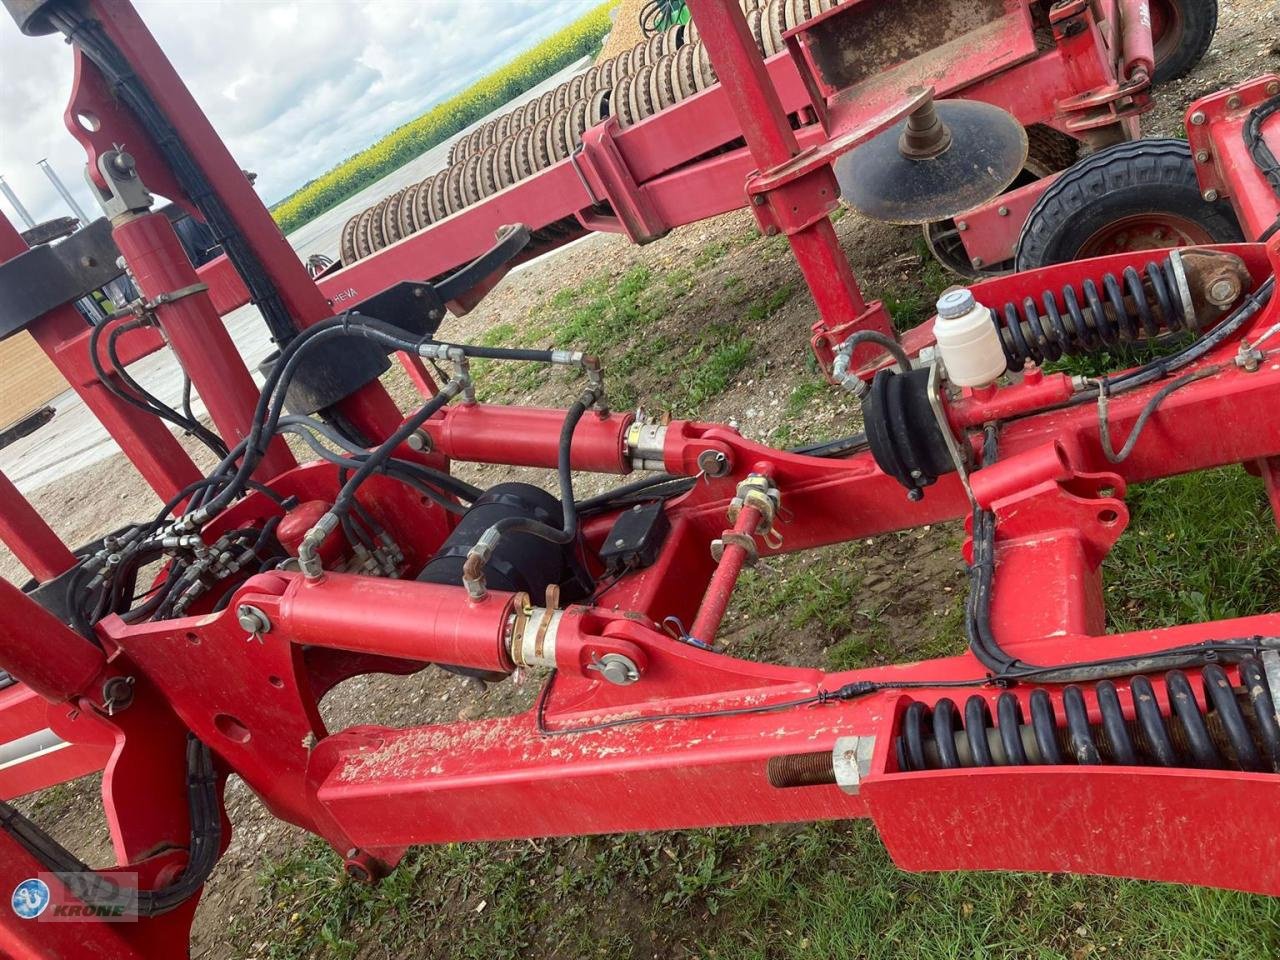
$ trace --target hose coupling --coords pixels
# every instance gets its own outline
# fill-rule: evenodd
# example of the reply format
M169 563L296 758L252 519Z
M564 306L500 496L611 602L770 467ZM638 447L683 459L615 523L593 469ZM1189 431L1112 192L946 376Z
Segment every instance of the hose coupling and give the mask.
M501 534L496 526L490 526L481 536L467 554L463 568L463 583L471 600L478 601L485 599L487 591L484 569L499 543Z
M299 568L308 580L316 580L322 577L324 572L319 550L324 541L339 525L339 516L332 510L323 515L305 534L299 546L298 558Z

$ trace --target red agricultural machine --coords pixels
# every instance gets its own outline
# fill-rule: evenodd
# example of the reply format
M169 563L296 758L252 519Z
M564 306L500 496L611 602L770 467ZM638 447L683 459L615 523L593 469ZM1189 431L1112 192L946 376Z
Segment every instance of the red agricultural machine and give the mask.
M1280 400L1277 303L1280 79L1270 75L1195 102L1186 119L1199 195L1230 204L1247 242L1133 250L1001 276L945 294L933 321L894 339L879 305L864 305L828 220L839 192L832 161L871 156L918 187L901 198L923 204L954 193L930 162L977 156L971 132L1009 133L992 113L949 110L927 90L863 92L878 112L808 145L739 7L714 0L688 2L745 148L720 156L719 194L745 193L763 228L787 234L820 311L832 379L861 395L865 432L786 452L752 442L722 423L648 420L609 409L602 360L571 351L485 347L450 341L444 318L476 302L529 247L530 229L507 225L482 256L441 278L418 233L317 282L309 276L134 10L117 0L5 0L25 32L66 34L78 68L68 118L108 218L58 244L31 250L0 220L0 336L25 328L53 356L166 505L160 513L71 551L9 483L0 492L0 535L36 577L24 590L0 581L0 667L19 681L0 692L0 792L9 799L99 768L117 865L87 866L12 804L0 804L1 951L11 957L168 957L182 955L200 891L230 838L222 787L235 772L276 815L326 839L354 877L375 881L413 844L868 816L903 868L1048 870L1133 876L1280 894L1280 838L1264 826L1238 842L1209 829L1232 810L1263 826L1275 811L1280 754L1280 613L1108 635L1099 565L1128 525L1127 484L1239 462L1261 473L1280 507L1280 425L1259 413ZM735 659L715 639L742 570L759 558L965 517L970 578L964 656L834 673ZM496 683L528 669L546 672L535 706L515 715L427 726L326 729L317 705L341 682L366 673L412 673L434 665ZM579 391L562 410L477 403L472 360L577 370ZM207 404L214 429L183 421L128 375L128 362L165 342ZM254 301L280 345L259 391L220 324L220 307ZM120 254L141 295L128 314L89 331L70 304L111 274ZM150 191L179 202L215 230L227 254L196 273ZM1089 378L1046 370L1046 363L1122 342L1165 345L1156 360ZM455 461L555 469L558 494L513 481L479 489L449 472ZM410 359L425 394L406 416L378 382L392 352ZM220 460L208 474L198 471L161 419L200 431ZM1054 37L1059 50L1098 28L1096 4L1057 4L1081 19ZM575 472L646 476L590 498L575 493ZM795 64L821 46L805 36L829 11L785 34ZM319 459L297 464L283 433L311 443ZM567 171L592 183L586 148ZM826 100L828 121L850 104Z

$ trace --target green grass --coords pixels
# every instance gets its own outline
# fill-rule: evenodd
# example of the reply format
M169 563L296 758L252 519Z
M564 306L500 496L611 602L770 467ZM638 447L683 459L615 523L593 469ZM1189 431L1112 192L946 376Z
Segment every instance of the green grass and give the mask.
M1130 489L1125 499L1131 514L1130 524L1103 566L1111 629L1129 630L1250 615L1273 610L1280 591L1280 543L1262 482L1236 466L1158 480Z
M1280 948L1280 900L1219 891L1096 878L1010 874L906 874L892 864L870 825L861 822L665 833L525 843L451 845L417 849L376 889L342 879L338 858L313 842L264 873L259 916L250 910L232 924L231 939L241 957L281 960L398 956L476 959L687 956L764 960L858 957L873 960L940 960L1108 957L1168 960L1241 960L1276 956Z
M812 412L814 404L831 394L832 388L825 380L815 375L808 377L792 388L784 404L782 421L769 437L770 444L780 448L795 447L820 438L816 435L820 429L813 419Z
M925 249L922 241L917 241L917 252L922 258L918 285L888 286L879 292L896 331L903 332L925 321L933 314L936 301L942 291L956 282L956 278L948 273Z
M616 278L604 273L574 287L563 289L537 303L524 324L502 323L488 330L482 341L490 345L546 345L598 355L604 360L611 402L620 408L643 402L650 411L690 416L728 389L749 364L756 348L747 325L767 321L794 297L794 285L785 285L760 298L744 302L735 317L708 323L690 298L704 272L733 250L732 242L704 247L690 263L662 272L637 265ZM544 382L544 372L529 365L476 362L473 366L481 400L509 400L528 394Z

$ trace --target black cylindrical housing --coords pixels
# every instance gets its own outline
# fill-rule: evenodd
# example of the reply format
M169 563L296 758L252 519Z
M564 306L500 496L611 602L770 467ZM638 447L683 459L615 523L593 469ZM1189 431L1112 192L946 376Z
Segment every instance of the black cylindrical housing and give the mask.
M512 482L495 485L477 499L439 550L418 575L419 581L460 586L466 556L485 531L498 521L508 517L531 519L558 529L564 524L561 502L551 494L533 485ZM485 568L486 585L495 590L528 593L534 602L542 602L548 585L562 583L572 575L572 553L576 544L559 545L527 533L514 532L503 536Z

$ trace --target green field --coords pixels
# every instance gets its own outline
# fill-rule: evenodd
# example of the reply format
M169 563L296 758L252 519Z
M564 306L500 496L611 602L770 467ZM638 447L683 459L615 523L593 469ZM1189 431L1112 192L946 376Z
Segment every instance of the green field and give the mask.
M438 144L597 48L611 27L609 12L620 0L608 0L581 18L483 78L301 187L271 209L282 231L291 232Z

